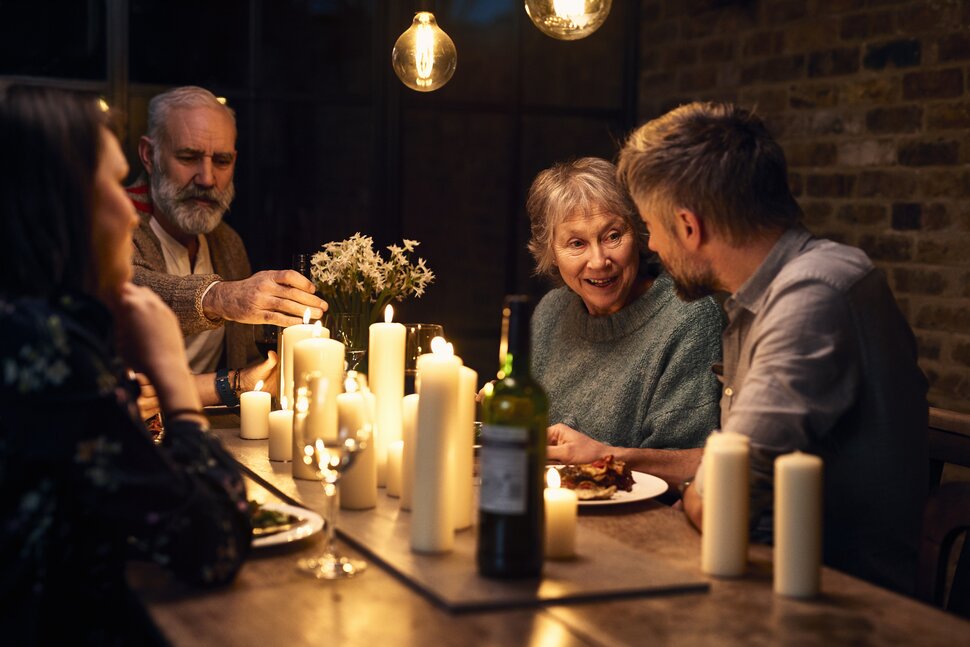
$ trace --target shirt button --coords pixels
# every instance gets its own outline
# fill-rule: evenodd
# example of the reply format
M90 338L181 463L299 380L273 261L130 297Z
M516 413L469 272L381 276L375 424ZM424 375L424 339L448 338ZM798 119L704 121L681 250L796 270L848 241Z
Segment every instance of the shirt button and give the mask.
M732 397L734 392L732 388L727 386L724 390L724 394L728 397Z

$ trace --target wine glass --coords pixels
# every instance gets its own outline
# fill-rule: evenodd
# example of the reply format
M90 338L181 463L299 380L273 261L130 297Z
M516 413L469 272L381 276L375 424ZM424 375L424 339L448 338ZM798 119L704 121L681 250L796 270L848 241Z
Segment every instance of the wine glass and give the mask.
M406 393L414 393L414 384L417 371L417 356L431 352L431 342L434 337L444 337L443 327L438 324L405 324L406 330L405 369Z
M350 371L358 371L367 351L367 338L368 332L367 323L362 315L358 313L328 313L327 325L331 334L331 338L341 342L345 345L345 370Z
M343 579L352 577L363 572L367 566L366 562L340 555L335 549L335 533L338 502L337 487L342 474L351 467L357 455L366 448L371 436L371 424L365 423L362 428L355 430L341 429L336 440L328 443L316 438L313 443L305 446L303 456L294 458L312 466L321 479L326 497L324 515L326 530L325 552L317 557L300 559L298 563L298 570L317 579Z

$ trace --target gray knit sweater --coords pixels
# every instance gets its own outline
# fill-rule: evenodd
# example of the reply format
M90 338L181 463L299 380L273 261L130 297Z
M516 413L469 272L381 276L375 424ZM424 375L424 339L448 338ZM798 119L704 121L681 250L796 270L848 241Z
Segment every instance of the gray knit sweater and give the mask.
M664 272L641 297L614 315L599 317L589 315L580 297L564 286L548 292L536 308L532 322L532 373L549 395L550 407L549 424L563 423L597 440L615 446L683 449L701 447L710 431L718 427L720 386L710 366L721 361L721 332L724 317L720 306L709 297L688 304L677 298L671 278Z

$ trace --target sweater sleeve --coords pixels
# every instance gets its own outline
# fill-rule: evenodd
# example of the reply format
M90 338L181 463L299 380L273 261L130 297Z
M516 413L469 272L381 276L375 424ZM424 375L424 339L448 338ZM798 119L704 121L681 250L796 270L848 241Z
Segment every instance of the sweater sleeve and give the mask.
M711 299L705 299L694 306L670 338L665 356L667 360L661 370L646 418L643 423L644 439L642 447L683 449L701 447L711 431L719 426L720 385L710 367L721 360L721 332L723 320L718 305Z
M165 271L164 259L159 245L150 232L148 225L144 223L135 230L133 237L133 255L134 275L133 279L136 284L148 287L157 293L162 299L177 315L183 335L188 335L217 328L225 322L221 319L212 320L205 316L202 307L202 295L213 282L223 280L219 274L204 274L184 276L172 276Z

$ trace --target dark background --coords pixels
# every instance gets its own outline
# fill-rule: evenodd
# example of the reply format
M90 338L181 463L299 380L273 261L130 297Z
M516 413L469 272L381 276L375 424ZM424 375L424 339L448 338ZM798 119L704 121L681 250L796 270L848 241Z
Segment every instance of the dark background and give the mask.
M237 114L239 161L236 172L237 198L226 220L243 235L255 270L290 266L293 253L313 251L326 241L342 239L358 231L372 236L380 247L413 237L437 278L423 298L402 303L396 320L442 323L457 352L486 380L496 371L501 302L504 294L526 290L540 295L548 286L531 278L532 262L525 250L529 230L522 203L536 172L565 156L599 155L611 158L636 117L637 3L617 1L608 22L589 39L565 44L542 35L529 21L519 0L458 0L418 3L395 0L79 0L56 3L57 19L52 20L52 3L0 0L0 78L94 90L127 115L125 148L134 172L139 170L134 146L144 130L147 100L171 85L201 85L226 98ZM390 65L391 48L419 7L433 5L440 25L456 43L459 62L453 79L440 91L419 94L400 84Z

